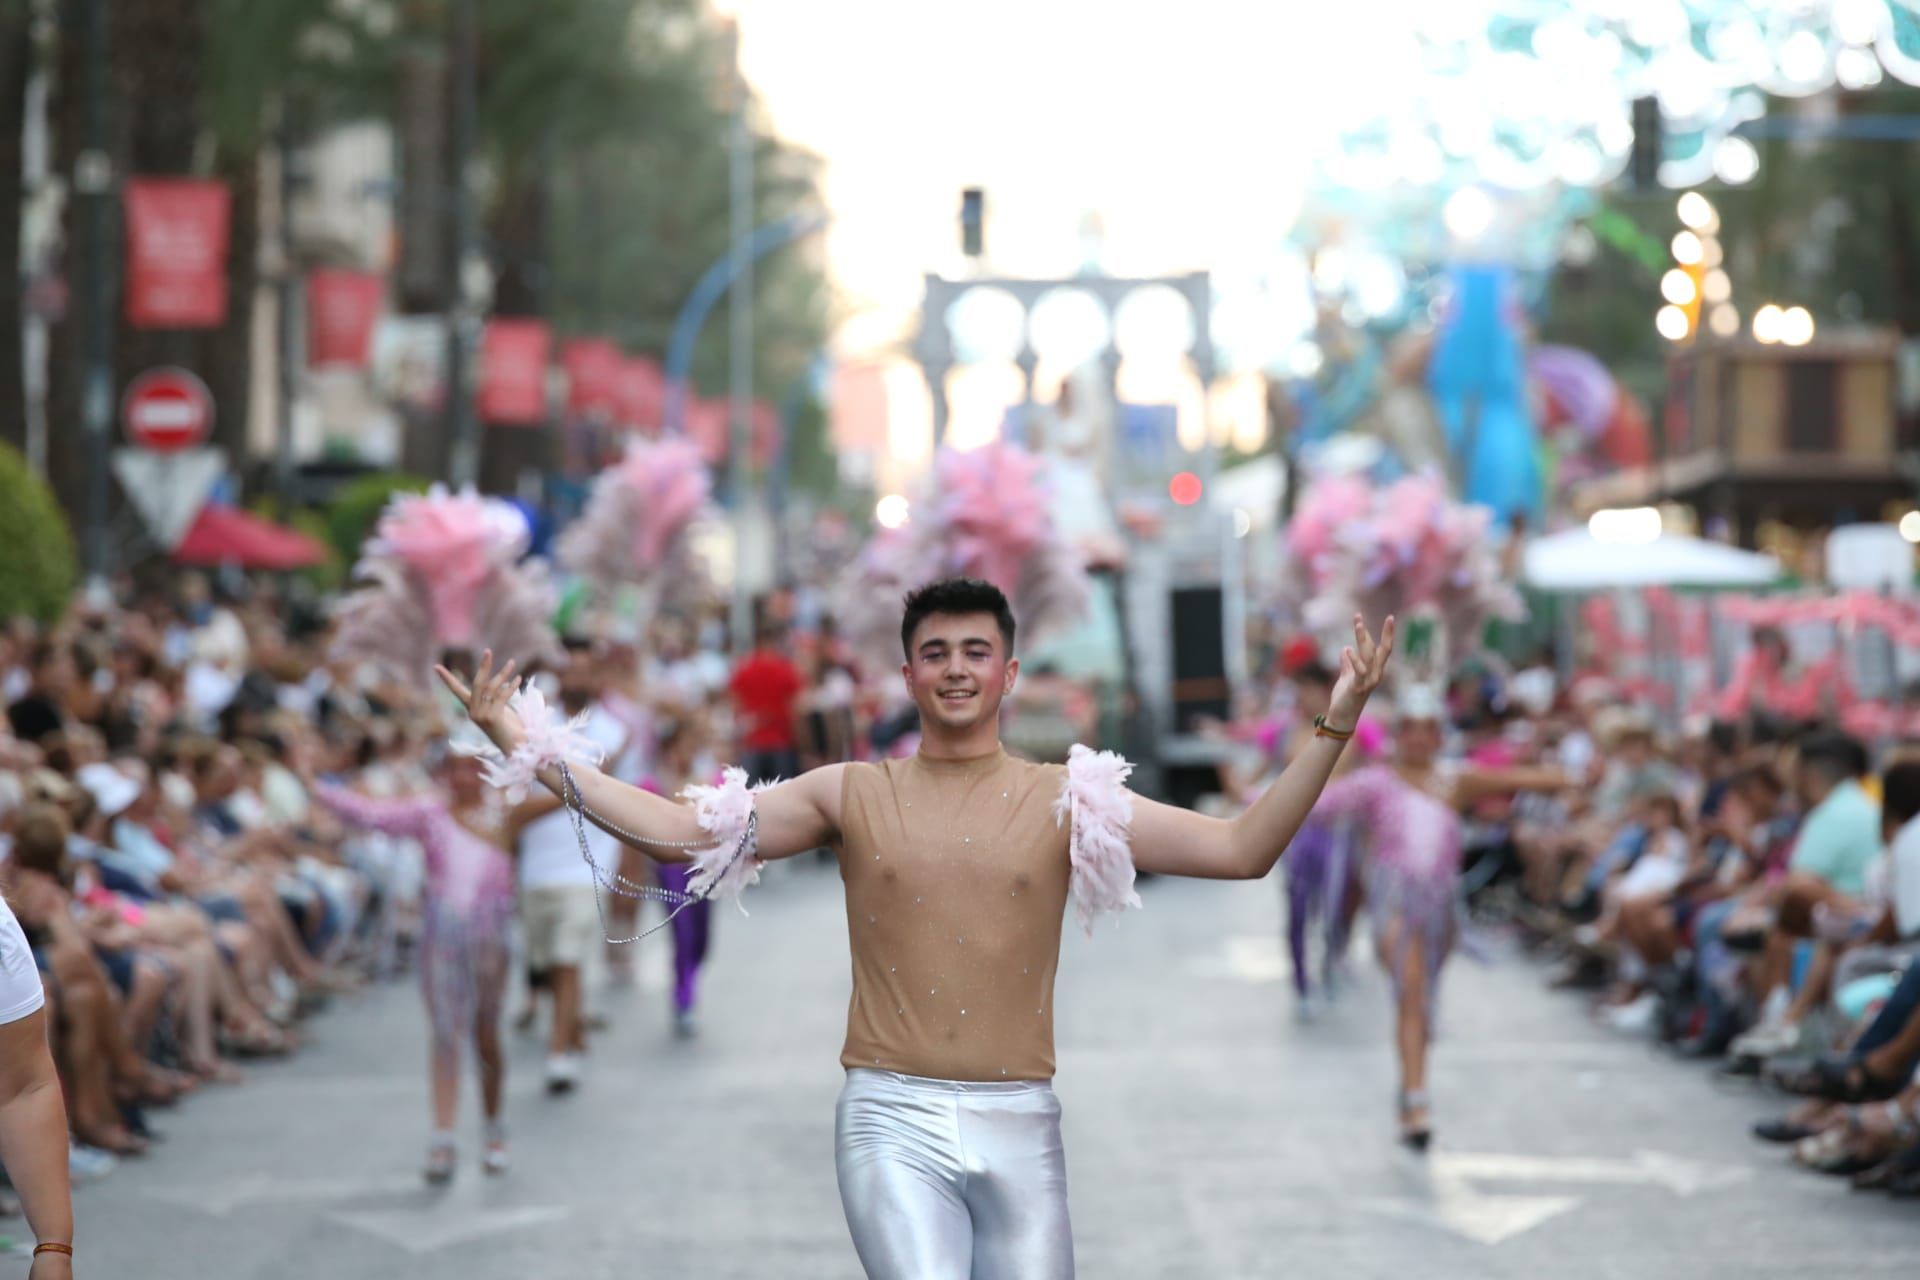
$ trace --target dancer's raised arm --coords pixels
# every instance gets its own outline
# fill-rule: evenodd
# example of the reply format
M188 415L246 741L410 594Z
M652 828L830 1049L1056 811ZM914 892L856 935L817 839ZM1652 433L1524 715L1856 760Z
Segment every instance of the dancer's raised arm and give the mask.
M1251 807L1232 820L1218 819L1136 796L1131 822L1134 866L1140 871L1215 879L1259 879L1271 871L1319 799L1368 700L1383 678L1394 643L1396 621L1389 616L1377 644L1359 614L1354 619L1355 644L1342 650L1339 677L1332 694L1322 733L1316 735Z
M696 861L694 852L716 836L713 821L704 822L696 805L649 792L610 777L583 759L565 761L587 818L608 833L662 861ZM829 765L755 793L751 802L757 821L757 856L762 860L791 856L824 845L838 837L842 765ZM435 671L464 707L473 721L510 761L527 743L529 732L514 704L519 685L513 660L493 671L491 651L483 653L471 686L443 666ZM560 760L539 759L532 776L564 800L568 799ZM534 732L552 732L550 727L540 726Z

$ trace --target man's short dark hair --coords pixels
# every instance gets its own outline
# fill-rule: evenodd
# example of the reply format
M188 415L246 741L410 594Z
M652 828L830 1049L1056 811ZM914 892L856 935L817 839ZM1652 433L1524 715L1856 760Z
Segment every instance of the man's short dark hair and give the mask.
M1910 759L1890 766L1882 777L1882 799L1883 821L1891 828L1903 827L1913 818L1920 815L1920 762Z
M1799 746L1799 758L1802 766L1812 768L1833 783L1859 779L1868 773L1870 766L1870 757L1865 747L1852 736L1836 731L1816 731L1802 739Z
M1337 682L1337 673L1316 657L1308 660L1299 665L1289 677L1293 683L1325 686L1330 688Z
M1013 652L1016 624L1008 599L1000 589L988 582L970 578L951 578L930 583L910 593L905 599L905 611L901 627L902 648L910 660L913 633L924 619L934 615L990 614L994 617L1009 655Z

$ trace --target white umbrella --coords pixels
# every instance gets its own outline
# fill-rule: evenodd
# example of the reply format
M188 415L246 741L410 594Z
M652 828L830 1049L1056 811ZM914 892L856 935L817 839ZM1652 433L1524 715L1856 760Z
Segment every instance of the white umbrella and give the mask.
M1600 541L1583 527L1534 539L1524 550L1523 577L1526 586L1545 591L1579 592L1640 587L1759 587L1773 584L1784 575L1777 558L1693 537L1665 535L1644 542Z

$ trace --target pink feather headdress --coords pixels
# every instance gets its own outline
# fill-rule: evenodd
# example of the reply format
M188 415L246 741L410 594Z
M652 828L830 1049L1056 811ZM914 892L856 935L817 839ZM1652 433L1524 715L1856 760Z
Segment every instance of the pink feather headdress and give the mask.
M1380 489L1351 475L1319 479L1309 487L1283 535L1288 563L1284 592L1311 631L1343 637L1352 614L1362 612L1375 627L1390 612L1404 619L1424 614L1437 619L1447 661L1457 662L1477 650L1486 623L1492 619L1518 620L1526 615L1519 594L1504 576L1492 535L1490 510L1453 501L1437 476L1416 474Z
M708 506L711 487L709 471L696 446L687 440L668 439L630 443L622 459L596 476L588 505L558 540L558 561L565 570L583 577L604 592L623 585L657 583L672 593L694 589L705 576L688 545L687 531Z
M1083 555L1065 538L1049 514L1040 458L1016 446L997 442L972 451L940 450L931 476L904 527L878 532L841 580L836 611L845 635L884 666L898 660L898 633L904 596L919 586L944 577L968 576L991 582L1007 594L1023 635L1041 636L1081 621L1091 604L1090 584Z
M455 494L436 484L426 495L397 494L383 513L353 573L361 585L340 604L334 647L336 655L374 663L405 680L424 677L446 648L489 649L527 664L536 660L557 661L562 656L549 621L557 601L543 561L522 561L530 538L524 518L511 504L467 491Z

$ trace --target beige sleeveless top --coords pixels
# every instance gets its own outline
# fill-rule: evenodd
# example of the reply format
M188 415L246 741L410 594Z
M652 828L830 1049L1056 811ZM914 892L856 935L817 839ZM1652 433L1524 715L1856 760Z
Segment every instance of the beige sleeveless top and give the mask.
M1052 814L1066 779L1065 767L1022 762L1002 752L961 761L914 759L850 765L845 771L839 856L846 893L853 985L842 1064L955 1081L1050 1080L1055 1068L1052 997L1069 883L1069 832Z

